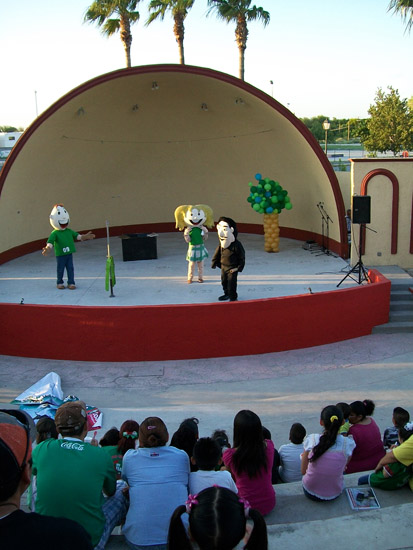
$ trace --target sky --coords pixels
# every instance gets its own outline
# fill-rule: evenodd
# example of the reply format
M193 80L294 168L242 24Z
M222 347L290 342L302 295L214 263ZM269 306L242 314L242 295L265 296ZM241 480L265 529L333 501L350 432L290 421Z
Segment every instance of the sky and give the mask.
M413 33L407 34L401 17L387 11L389 0L252 0L270 13L270 23L265 27L258 20L248 25L249 33L245 58L245 80L273 97L301 118L322 115L332 118L365 118L379 88L386 89L389 85L398 90L402 99L413 97L413 73L411 65ZM93 0L0 0L0 126L26 127L40 114L61 97L77 86L99 75L125 67L125 56L119 33L110 38L103 36L97 26L83 22L85 12ZM185 64L206 67L238 76L238 50L235 40L235 23L227 24L208 12L207 0L196 0L185 21ZM146 27L148 0L142 0L137 6L141 15L140 21L132 26L133 41L131 50L132 66L179 62L178 49L173 33L173 22L170 14Z

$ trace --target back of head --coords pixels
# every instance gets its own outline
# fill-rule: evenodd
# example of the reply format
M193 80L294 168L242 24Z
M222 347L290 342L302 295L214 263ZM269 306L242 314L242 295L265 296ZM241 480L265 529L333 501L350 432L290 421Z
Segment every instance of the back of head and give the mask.
M193 451L193 457L196 464L200 470L204 470L209 471L214 470L219 463L222 455L221 448L218 442L208 437L200 438L195 444Z
M367 416L366 408L363 402L361 401L355 401L349 404L351 412L357 416L362 416L362 420L363 419Z
M342 402L340 402L335 405L342 411L344 420L345 419L348 419L349 416L351 411L350 406L348 403Z
M262 426L262 430L264 439L271 440L272 438L272 436L270 430L264 426Z
M306 435L306 431L304 427L301 423L295 423L291 426L290 431L289 438L292 443L297 444L301 444L303 441Z
M118 444L120 435L119 434L119 430L115 427L113 427L106 432L100 440L99 443L100 447L117 446Z
M74 401L69 401L65 402L57 409L55 417L55 422L58 433L62 435L62 437L73 437L80 436L86 428L87 422L87 417L86 406L84 402L79 400Z
M119 432L118 450L123 456L129 449L135 449L137 441L139 437L139 424L134 420L126 420L121 426Z
M47 416L42 416L38 421L36 425L36 433L37 431L36 439L36 443L39 443L45 440L50 439L57 439L58 437L55 421L51 418Z
M0 502L3 502L15 494L18 488L22 473L31 458L33 430L31 430L32 423L27 416L22 411L10 410L0 410Z
M165 446L169 438L169 435L165 424L160 418L156 417L147 417L141 424L139 428L139 443L140 447L148 447L148 448Z
M231 447L227 433L223 430L215 430L211 436L211 439L216 440L220 446L221 447L221 451L222 453L224 449L229 448Z
M234 447L236 450L233 456L233 463L234 467L237 472L246 472L250 478L254 478L261 469L268 469L262 426L260 418L253 411L247 410L240 410L234 418Z
M323 424L324 428L323 434L321 435L319 443L314 447L311 458L309 460L312 462L316 460L330 448L333 446L337 438L338 433L343 421L343 415L341 410L336 405L330 405L325 407L321 412L320 418Z
M185 451L190 458L193 452L194 446L199 436L198 426L199 420L194 417L183 420L177 431L172 436L170 445Z
M247 518L253 519L254 525L250 537L244 548L251 550L266 550L268 546L265 519L255 510L251 510L247 502L239 498L237 494L227 488L217 487L211 487L204 490L197 495L190 495L186 507L181 506L176 509L171 519L168 537L168 550L186 550L192 548L181 520L181 516L186 510L189 515L189 528L191 536L201 550L233 550L245 536Z
M399 428L400 427L404 427L410 420L410 415L408 411L401 407L395 407L393 411L393 415L394 425Z
M413 422L408 422L402 427L398 428L399 436L402 442L404 442L408 440L413 434Z

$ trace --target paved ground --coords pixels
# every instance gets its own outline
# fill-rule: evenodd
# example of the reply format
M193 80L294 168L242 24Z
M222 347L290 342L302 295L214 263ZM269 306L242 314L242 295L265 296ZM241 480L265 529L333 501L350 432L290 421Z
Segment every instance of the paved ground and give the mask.
M53 370L61 376L63 393L75 395L102 410L104 415L103 431L130 417L140 421L151 414L164 418L171 434L182 420L189 416L199 417L200 436L207 436L216 428L226 429L232 439L232 420L239 409L247 408L254 410L270 430L277 447L288 441L289 428L293 422L302 422L309 433L319 430L319 413L325 404L369 398L376 402L375 418L382 431L390 424L392 407L399 405L413 412L413 339L411 334L386 334L370 336L314 348L254 356L182 361L131 363L89 363L32 359L0 356L0 406L5 406L15 397L45 374ZM309 502L302 494L298 484L277 486L278 506L268 518L270 549L312 549L316 546L341 549L379 549L412 548L411 521L413 510L413 493L407 490L380 497L383 508L377 511L354 513L350 509L343 495L333 506ZM339 272L345 261L324 255L317 258L303 250L303 260L297 263L297 271L292 271L293 264L285 268L285 281L299 276L301 289L309 285L301 278L309 268L305 261L320 265L319 272L327 270L325 262L335 261L341 266L334 276L341 278ZM126 549L122 536L112 537L108 546L110 550ZM11 269L10 263L0 267L0 286L3 287L5 270ZM50 278L45 286L53 286L54 263L49 263ZM270 255L275 266L282 262L283 255ZM21 298L17 284L9 291ZM182 256L181 269L185 277L185 264ZM75 294L65 290L61 293L69 296ZM277 286L276 276L270 288ZM80 255L75 258L81 268ZM214 298L216 287L219 281L214 281ZM294 251L301 255L301 247ZM80 287L84 281L78 277Z

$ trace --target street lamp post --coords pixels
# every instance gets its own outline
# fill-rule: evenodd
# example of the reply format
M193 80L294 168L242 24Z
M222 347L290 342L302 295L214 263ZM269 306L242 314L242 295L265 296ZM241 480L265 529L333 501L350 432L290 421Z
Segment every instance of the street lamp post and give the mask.
M325 153L327 157L327 149L328 135L328 131L330 128L330 123L327 118L323 123L323 128L325 131Z

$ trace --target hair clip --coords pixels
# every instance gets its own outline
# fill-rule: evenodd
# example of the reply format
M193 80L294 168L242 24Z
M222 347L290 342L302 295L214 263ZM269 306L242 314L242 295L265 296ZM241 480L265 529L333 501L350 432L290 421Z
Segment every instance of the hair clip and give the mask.
M243 503L245 516L247 519L249 516L250 506L249 502L245 499L243 498L239 498L239 501L242 505Z
M188 494L188 498L185 504L186 506L186 510L188 514L190 513L193 506L198 504L197 495Z
M147 426L147 429L150 430L156 429L156 426Z
M135 431L131 432L127 431L124 431L122 435L124 436L122 437L133 439L137 439L138 435L139 434Z
M413 422L409 422L405 424L404 429L408 431L409 431L413 430Z
M332 415L330 418L330 422L332 423L335 421L333 420L338 420L338 417L336 415Z

